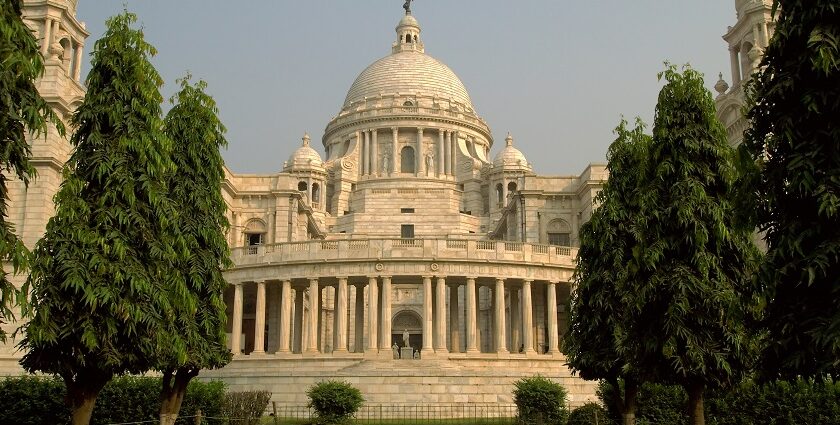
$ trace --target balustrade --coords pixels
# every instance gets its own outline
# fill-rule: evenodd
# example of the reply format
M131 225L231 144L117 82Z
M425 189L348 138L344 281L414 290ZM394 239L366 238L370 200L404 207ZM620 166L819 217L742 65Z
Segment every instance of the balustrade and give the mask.
M232 260L238 265L257 264L263 262L287 262L340 260L347 259L357 260L367 258L373 259L406 258L415 257L419 259L432 258L442 261L449 259L456 260L498 261L511 262L537 262L567 266L573 263L573 259L577 254L577 248L512 242L446 238L442 239L397 238L377 239L366 239L317 240L250 246L232 249Z

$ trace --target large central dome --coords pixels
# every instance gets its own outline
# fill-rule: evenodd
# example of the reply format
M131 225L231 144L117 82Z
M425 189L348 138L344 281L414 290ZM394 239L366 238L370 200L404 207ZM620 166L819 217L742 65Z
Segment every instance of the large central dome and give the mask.
M450 99L472 109L472 104L468 93L463 83L448 66L420 51L407 50L394 53L375 62L365 69L356 79L349 90L345 100L345 105L368 98L399 93L406 95L420 93Z

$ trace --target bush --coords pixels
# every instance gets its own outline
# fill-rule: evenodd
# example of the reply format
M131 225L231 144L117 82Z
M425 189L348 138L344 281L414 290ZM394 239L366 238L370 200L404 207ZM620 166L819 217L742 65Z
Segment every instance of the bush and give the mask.
M306 391L310 400L308 407L314 409L316 417L317 423L326 425L333 424L340 424L349 422L365 401L360 391L347 382L332 380L316 383Z
M605 409L597 403L589 402L571 411L567 424L570 425L606 425L610 423Z
M65 387L61 380L48 377L23 376L6 378L0 381L0 400L2 400L2 408L0 408L0 425L21 425L62 424L69 423L70 412L64 403Z
M537 375L537 376L521 379L515 382L514 401L517 406L519 419L525 424L535 424L560 425L566 423L568 412L566 404L566 391L561 385L544 377Z
M0 380L0 398L3 402L3 407L0 411L0 425L69 424L70 412L63 401L67 390L60 379L45 377L24 376ZM91 425L155 420L159 418L161 380L159 378L126 376L116 378L108 383L97 398L95 407L91 421ZM185 416L192 416L199 407L205 416L219 416L225 388L224 383L192 381L189 386L182 405L181 414ZM191 419L178 419L178 424L193 424ZM205 422L209 424L215 424L211 421Z
M271 393L267 391L246 391L242 392L230 392L225 395L222 411L222 417L229 418L229 425L254 425L258 424L267 407L269 401L271 397Z

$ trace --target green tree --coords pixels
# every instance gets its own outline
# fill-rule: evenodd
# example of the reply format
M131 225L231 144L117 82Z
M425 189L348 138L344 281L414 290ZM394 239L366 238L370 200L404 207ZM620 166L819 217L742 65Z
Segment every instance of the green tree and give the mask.
M741 162L752 166L745 186L753 202L745 208L755 210L758 228L765 233L768 250L758 276L759 287L764 289L767 304L763 326L768 332L768 342L762 356L762 369L767 379L805 377L840 379L840 284L837 279L840 272L840 114L840 4L835 0L778 0L774 7L781 8L775 34L766 50L761 69L753 78L750 103L754 105L747 115L751 125L746 133L740 153L749 160Z
M0 111L0 165L0 260L4 265L0 270L0 325L7 321L15 319L11 308L17 301L26 301L7 278L5 265L10 263L15 273L20 272L28 266L29 252L14 232L13 225L6 221L8 196L7 183L9 175L14 175L26 185L36 172L29 162L31 152L27 138L28 133L37 136L46 134L51 123L61 136L65 135L63 124L37 90L33 82L43 74L44 68L37 42L32 32L23 22L21 16L21 0L11 0L0 3L0 54ZM0 326L0 343L6 340L5 330Z
M74 150L64 168L64 180L56 196L56 215L50 219L44 236L37 244L28 282L32 287L31 303L36 313L25 327L26 335L21 345L27 352L20 362L27 371L57 375L66 383L73 424L87 424L98 393L113 376L121 373L147 371L151 366L148 354L155 350L157 325L172 307L166 289L173 281L174 246L170 221L176 211L168 200L164 179L174 168L169 158L170 141L162 131L160 77L148 59L156 50L144 40L142 31L131 28L137 16L125 12L108 20L105 36L96 42L86 83L87 95L71 120L76 131L71 140Z
M626 298L635 294L634 249L639 243L637 224L639 220L638 194L642 183L640 177L650 136L644 134L644 124L638 119L633 130L627 128L627 122L623 119L615 131L617 137L608 150L608 179L595 201L599 204L589 221L582 226L580 232L580 247L575 275L576 290L571 303L570 318L570 330L563 344L570 367L585 379L604 379L619 389L619 379L624 379L624 396L615 398L616 408L621 411L626 425L634 424L636 396L640 380L640 372L619 350L619 337L624 328L633 324L632 312L627 307ZM627 289L629 293L618 293L619 288Z
M660 92L656 109L652 140L642 175L645 185L638 195L642 220L641 245L634 252L638 278L631 281L633 288L618 288L619 293L636 292L626 299L636 319L619 344L622 353L641 369L653 373L658 382L679 384L684 387L689 397L688 416L692 424L704 424L703 393L706 388L726 387L737 382L750 365L755 345L745 323L748 312L748 283L756 262L757 250L751 240L752 228L738 224L734 214L733 199L735 174L732 150L727 143L725 131L715 115L715 106L711 94L705 89L702 75L687 66L681 72L671 64L660 75L666 83Z
M172 159L177 168L177 177L170 179L170 197L178 210L190 212L179 215L175 226L186 247L180 254L174 270L181 274L169 290L174 308L163 318L162 329L158 334L157 363L155 367L163 376L160 413L162 425L174 424L190 380L198 374L201 369L222 367L230 361L231 353L226 347L224 290L227 285L222 275L222 267L230 265L228 246L225 237L225 231L229 225L225 216L226 206L221 193L221 183L224 178L223 160L219 148L227 145L224 135L225 129L218 117L218 110L212 97L205 93L206 84L203 80L192 86L188 76L180 81L181 89L171 100L174 105L164 120L165 133L173 142Z

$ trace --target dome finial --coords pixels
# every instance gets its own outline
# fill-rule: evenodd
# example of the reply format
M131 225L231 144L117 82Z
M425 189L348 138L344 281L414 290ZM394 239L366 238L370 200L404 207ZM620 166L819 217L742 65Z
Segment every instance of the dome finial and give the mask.
M510 132L508 132L505 140L506 142L506 146L513 146L513 138Z
M310 137L307 131L305 133L302 139L303 143L303 146L307 146L307 148L310 144Z
M414 0L406 0L403 6L406 15L411 15L411 2Z

